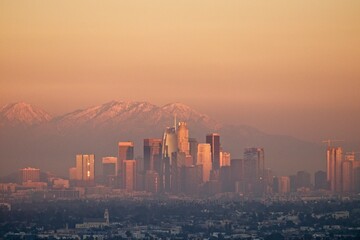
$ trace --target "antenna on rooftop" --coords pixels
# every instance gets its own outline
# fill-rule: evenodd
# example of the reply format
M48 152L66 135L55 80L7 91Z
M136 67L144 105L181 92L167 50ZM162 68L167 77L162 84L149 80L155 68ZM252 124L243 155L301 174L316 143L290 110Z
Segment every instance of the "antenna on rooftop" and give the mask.
M176 114L176 112L174 115L174 126L176 132L177 126Z

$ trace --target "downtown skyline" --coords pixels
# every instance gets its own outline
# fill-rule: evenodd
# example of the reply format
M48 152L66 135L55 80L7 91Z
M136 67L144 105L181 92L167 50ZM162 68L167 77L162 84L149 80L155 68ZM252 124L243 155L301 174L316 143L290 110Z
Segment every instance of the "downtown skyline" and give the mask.
M269 1L257 0L108 0L104 1L74 0L30 1L0 0L0 239L56 239L259 239L263 240L334 239L360 239L360 18L360 0L316 0Z
M7 189L13 189L16 184L32 189L46 190L48 186L55 189L63 189L58 192L60 197L66 195L74 197L84 195L76 188L82 188L86 190L106 187L114 194L119 194L119 188L123 194L135 192L145 192L153 194L165 194L195 196L210 196L223 193L234 193L252 197L277 196L291 196L288 194L338 194L349 195L360 192L360 162L355 152L344 152L342 147L331 145L331 140L327 141L328 145L326 153L326 172L316 168L313 179L310 172L298 169L295 174L282 176L278 174L278 170L269 168L266 158L265 149L260 146L256 146L244 148L242 158L231 158L231 152L226 151L227 147L221 144L221 136L217 133L206 134L205 142L191 137L186 121L177 122L174 117L174 125L165 128L163 138L143 138L143 155L135 157L135 144L131 141L118 141L118 152L117 156L104 155L96 158L93 153L76 153L75 166L68 168L68 177L60 178L52 173L42 171L38 168L27 167L19 169L18 177L14 178L14 174L8 175L10 182L0 185Z

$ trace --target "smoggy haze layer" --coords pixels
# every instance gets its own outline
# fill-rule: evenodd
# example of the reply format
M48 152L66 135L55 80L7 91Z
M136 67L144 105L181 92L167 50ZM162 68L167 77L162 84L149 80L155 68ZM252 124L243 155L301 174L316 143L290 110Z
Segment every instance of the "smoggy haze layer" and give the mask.
M72 110L74 106L81 108L114 99L124 99L153 102L160 105L178 101L189 104L224 122L251 124L269 132L294 135L302 138L319 141L322 137L354 138L360 134L357 122L360 117L360 46L360 2L356 0L342 1L208 1L44 1L40 2L0 1L0 105L10 102L23 101L35 103L53 114L59 114Z

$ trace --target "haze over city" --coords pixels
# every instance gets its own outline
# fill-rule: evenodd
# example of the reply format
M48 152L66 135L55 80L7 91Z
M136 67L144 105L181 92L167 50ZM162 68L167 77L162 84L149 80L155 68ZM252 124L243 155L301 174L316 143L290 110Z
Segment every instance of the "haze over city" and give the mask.
M30 3L3 0L0 4L0 83L0 105L21 101L33 104L56 116L113 100L147 101L159 105L175 102L181 102L224 123L250 125L268 133L290 135L301 139L318 143L323 139L332 138L344 139L355 143L350 146L360 146L358 122L360 115L360 98L358 92L360 85L360 26L359 1L273 1L266 3L259 1L180 1L108 1L104 2L88 1L57 1Z
M1 0L0 5L0 239L188 239L331 240L360 240L360 1L311 0L273 1L247 0L181 0L115 0L29 1Z

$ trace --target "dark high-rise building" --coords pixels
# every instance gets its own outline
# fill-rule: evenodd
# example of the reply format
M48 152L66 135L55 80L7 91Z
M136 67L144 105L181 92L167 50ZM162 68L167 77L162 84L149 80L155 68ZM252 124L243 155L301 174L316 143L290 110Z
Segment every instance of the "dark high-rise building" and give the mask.
M354 186L354 190L356 193L360 193L360 167L355 167L353 171ZM355 162L357 162L356 160Z
M145 191L153 193L158 193L159 191L159 175L156 171L148 170L145 174L145 180L144 187Z
M137 173L136 170L136 161L134 160L124 160L123 163L123 188L129 191L133 191L135 190L137 185L136 182Z
M244 179L245 183L246 191L254 193L261 193L263 192L264 182L263 182L265 166L264 161L264 149L262 148L258 148L255 147L251 148L245 148L244 155Z
M220 175L221 191L224 192L233 192L233 190L231 178L231 167L229 166L222 166L220 169Z
M220 135L216 133L211 133L206 136L206 143L210 144L211 148L211 152L212 166L213 170L219 170L220 168Z
M128 160L133 160L134 158L134 143L132 142L119 142L118 145L118 152L119 156L118 159L119 161Z
M317 190L324 190L328 189L327 175L325 171L317 171L314 176L315 188Z
M231 159L230 169L231 173L230 172L231 177L231 181L232 187L234 192L244 192L244 184L243 159Z
M296 192L297 190L297 176L295 175L291 175L289 176L290 182L290 192Z
M124 181L123 183L124 177L123 178L124 171L124 166L123 162L126 160L134 160L134 143L130 141L128 142L119 142L118 145L118 184L122 189L124 186Z
M117 158L115 157L103 157L102 160L103 177L103 181L106 185L111 187L115 187L117 183L118 167L117 162Z
M183 193L191 195L197 194L198 190L198 178L197 173L198 170L196 166L192 165L193 166L182 166L180 172L181 170L181 179L180 183L181 187L180 188Z
M348 193L353 191L353 161L347 160L346 160L342 162L342 169L341 167L342 173L342 180L341 178L342 186L342 192Z
M196 139L194 138L189 138L190 155L192 156L193 161L193 165L196 165L197 163L197 157L198 143Z
M156 165L158 165L161 158L162 152L162 139L158 139L152 138L154 139L144 139L144 170L145 172L149 170L153 171L154 170L156 169Z

